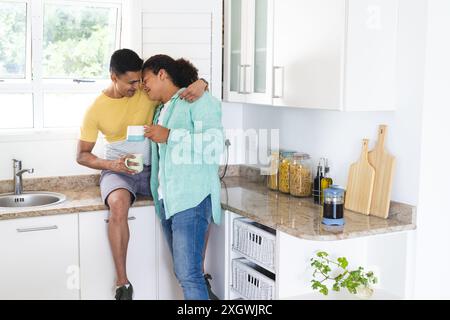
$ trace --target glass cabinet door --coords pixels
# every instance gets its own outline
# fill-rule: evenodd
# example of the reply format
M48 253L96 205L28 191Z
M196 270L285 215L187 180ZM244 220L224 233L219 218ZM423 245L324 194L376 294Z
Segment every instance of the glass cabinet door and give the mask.
M230 42L229 79L229 87L231 92L239 92L240 90L239 85L241 84L239 82L242 57L242 30L243 32L242 23L242 2L248 0L231 0L230 3L230 26L228 26L230 29Z
M267 39L268 7L268 0L255 0L255 26L254 39L255 43L254 48L254 58L253 65L254 63L253 88L253 92L258 93L266 93L268 88L266 87L267 73L267 56L268 48L267 43L268 43Z
M273 41L272 37L273 31L273 0L225 0L225 55L225 81L224 86L226 91L224 94L226 100L236 102L242 102L268 104L272 104L272 81L271 77L273 50L272 45Z

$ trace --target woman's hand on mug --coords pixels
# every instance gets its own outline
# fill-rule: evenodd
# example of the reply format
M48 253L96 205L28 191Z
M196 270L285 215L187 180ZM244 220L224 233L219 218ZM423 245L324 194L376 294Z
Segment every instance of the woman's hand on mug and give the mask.
M127 159L131 159L135 157L132 155L127 155L115 160L111 160L111 163L110 170L119 173L125 173L133 175L137 172L128 168L125 163ZM135 165L139 165L138 164L131 161L127 161L129 166Z
M150 126L144 126L145 134L143 135L148 138L157 143L166 143L168 139L170 131L169 129L159 125L152 125Z

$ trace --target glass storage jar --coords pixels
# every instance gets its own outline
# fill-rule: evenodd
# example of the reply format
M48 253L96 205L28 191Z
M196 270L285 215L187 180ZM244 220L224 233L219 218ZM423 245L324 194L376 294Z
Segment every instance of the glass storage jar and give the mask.
M278 151L272 151L270 157L270 164L269 171L267 174L267 187L272 190L278 190L278 173L280 158L280 152Z
M297 153L292 156L289 173L289 182L290 194L295 196L304 197L308 197L312 195L312 172L310 158L309 154L301 153Z
M295 152L286 151L282 151L284 152L281 152L279 168L278 173L278 185L279 191L283 192L284 193L289 193L290 191L289 182L289 175L290 165L292 158L292 157Z

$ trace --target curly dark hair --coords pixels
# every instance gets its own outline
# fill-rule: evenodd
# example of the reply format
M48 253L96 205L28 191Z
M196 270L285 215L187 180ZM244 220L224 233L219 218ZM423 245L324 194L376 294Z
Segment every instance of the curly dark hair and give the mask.
M184 88L187 87L198 79L198 70L192 63L187 60L182 58L175 60L169 56L165 55L155 55L146 60L142 68L142 72L149 70L155 74L157 74L161 69L165 70L175 85L180 88Z

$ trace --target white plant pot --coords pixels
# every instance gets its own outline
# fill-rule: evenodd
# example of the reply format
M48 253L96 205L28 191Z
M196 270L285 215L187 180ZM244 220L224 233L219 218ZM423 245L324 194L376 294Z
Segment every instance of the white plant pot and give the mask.
M356 294L359 298L364 299L368 299L372 297L374 291L372 288L364 286L360 286L356 288Z

